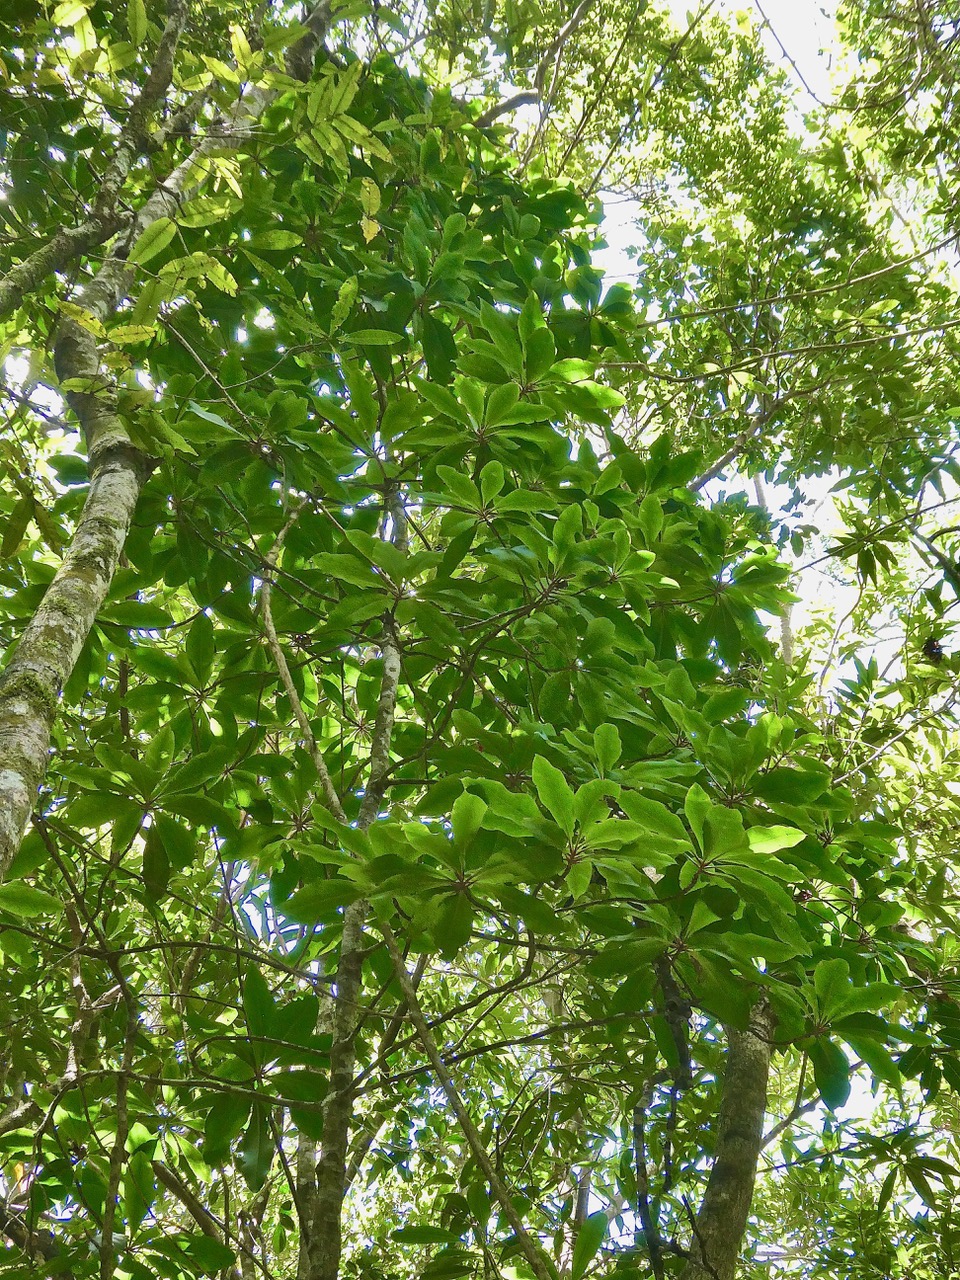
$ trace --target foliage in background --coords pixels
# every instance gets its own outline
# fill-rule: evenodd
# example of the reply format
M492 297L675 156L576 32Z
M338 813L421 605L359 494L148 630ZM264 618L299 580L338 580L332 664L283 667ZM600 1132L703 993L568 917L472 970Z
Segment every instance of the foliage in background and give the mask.
M316 9L71 1L14 5L0 50L0 341L4 360L0 569L0 914L2 1058L0 1272L82 1276L546 1277L941 1276L953 1268L959 1025L954 887L958 760L954 723L955 285L942 263L952 227L950 14L847 14L847 38L873 62L800 136L783 75L770 66L753 22L704 6L680 26L657 6L496 4ZM606 285L591 259L603 232L600 190L637 201L637 280ZM837 609L811 610L810 570L826 566Z

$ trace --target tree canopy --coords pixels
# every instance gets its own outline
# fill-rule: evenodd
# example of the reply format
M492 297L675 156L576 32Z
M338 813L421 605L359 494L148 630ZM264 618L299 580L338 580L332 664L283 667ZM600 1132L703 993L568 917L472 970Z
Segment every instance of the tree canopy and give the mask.
M0 46L0 952L0 1274L91 1280L406 1280L690 1280L947 1277L960 1266L960 959L956 923L960 799L958 450L956 3L860 0L838 12L835 89L815 104L776 54L767 16L707 1L683 17L659 0L367 2L250 5L232 0L8 0ZM636 241L623 279L603 275L605 234L628 217Z

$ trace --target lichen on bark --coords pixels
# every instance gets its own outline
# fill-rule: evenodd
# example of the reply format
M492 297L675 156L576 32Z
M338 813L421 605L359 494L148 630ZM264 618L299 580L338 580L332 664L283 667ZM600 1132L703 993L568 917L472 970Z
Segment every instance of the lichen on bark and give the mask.
M680 1280L734 1280L750 1209L762 1141L774 1019L768 1003L762 999L753 1009L747 1030L729 1029L727 1061L722 1083L712 1168L701 1205L691 1225L688 1258Z
M92 332L65 315L59 322L54 348L54 365L62 383L74 379L102 381L103 392L69 390L64 394L84 433L92 478L88 496L69 549L33 618L29 621L0 680L0 882L5 877L23 837L48 760L51 732L60 696L110 587L142 488L153 462L135 447L117 407L114 384L102 374L98 344ZM198 163L248 138L253 124L276 93L258 90L245 93L144 202L137 214L119 220L132 238L159 219L174 214L197 181ZM188 8L178 0L172 0L154 74L135 112L136 127L118 140L118 150L108 176L119 185L139 150L145 121L160 101L173 73L173 58ZM90 225L40 251L36 261L23 262L0 287L0 311L22 305L26 290L37 288L47 275L83 253L108 236ZM110 317L135 284L136 272L120 249L108 256L79 296L86 311L101 322ZM329 24L328 0L321 0L305 12L305 33L287 54L295 63L294 73L306 79ZM15 687L26 688L33 682L35 696L15 705L2 693ZM100 211L109 227L119 215L115 208Z

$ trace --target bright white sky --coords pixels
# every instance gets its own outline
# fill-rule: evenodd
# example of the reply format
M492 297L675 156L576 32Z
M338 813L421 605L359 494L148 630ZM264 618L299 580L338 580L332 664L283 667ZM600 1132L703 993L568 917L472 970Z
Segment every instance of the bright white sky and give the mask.
M759 24L766 22L763 32L763 39L771 60L782 63L804 96L803 108L815 105L810 95L824 102L829 100L832 88L831 73L838 58L834 17L836 6L833 0L753 0L754 15ZM722 8L749 8L749 2L733 6L726 0L719 0Z

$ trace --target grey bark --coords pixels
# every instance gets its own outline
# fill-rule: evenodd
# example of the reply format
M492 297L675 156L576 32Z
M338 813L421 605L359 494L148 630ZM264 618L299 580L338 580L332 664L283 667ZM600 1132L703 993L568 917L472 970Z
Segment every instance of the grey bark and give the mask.
M342 1249L342 1206L345 1192L347 1159L353 1115L356 1057L356 1036L359 997L362 989L363 931L366 903L353 903L345 910L340 960L337 972L335 1029L331 1047L328 1092L324 1107L321 1152L316 1168L315 1192L311 1196L313 1215L298 1261L298 1280L337 1280Z
M691 1227L687 1261L680 1280L733 1280L747 1224L762 1142L774 1020L768 1005L762 1001L754 1008L747 1031L728 1030L727 1062L722 1085L713 1164L703 1199Z

